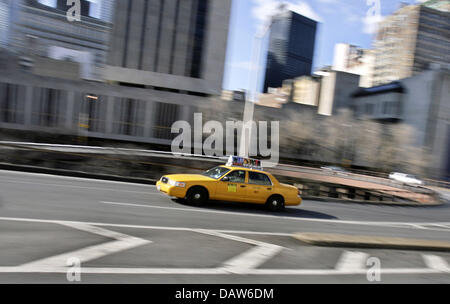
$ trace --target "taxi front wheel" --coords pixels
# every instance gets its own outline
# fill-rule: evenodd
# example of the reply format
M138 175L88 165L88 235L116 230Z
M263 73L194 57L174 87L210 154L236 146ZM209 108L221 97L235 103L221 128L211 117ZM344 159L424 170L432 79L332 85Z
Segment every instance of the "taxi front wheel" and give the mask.
M201 205L207 202L208 198L208 194L206 190L203 188L199 187L195 187L191 189L190 189L187 194L186 199L189 204L196 205Z
M285 206L284 200L283 197L276 195L271 197L270 197L266 203L266 207L271 211L280 211L284 210Z

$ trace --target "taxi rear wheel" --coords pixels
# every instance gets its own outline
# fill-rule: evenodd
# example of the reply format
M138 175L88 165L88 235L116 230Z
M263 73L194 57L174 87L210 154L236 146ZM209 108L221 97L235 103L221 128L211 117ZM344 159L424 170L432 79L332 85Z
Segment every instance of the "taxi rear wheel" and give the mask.
M203 188L199 187L195 187L191 189L190 189L187 194L186 199L189 204L196 205L201 205L207 202L208 198L208 192Z
M283 197L278 195L276 195L269 198L266 203L266 207L271 211L280 211L284 210L285 206L285 203Z

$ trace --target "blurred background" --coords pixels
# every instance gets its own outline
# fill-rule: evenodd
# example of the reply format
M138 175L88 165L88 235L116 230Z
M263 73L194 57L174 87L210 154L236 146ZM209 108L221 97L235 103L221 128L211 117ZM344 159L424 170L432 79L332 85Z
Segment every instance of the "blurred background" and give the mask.
M132 176L155 177L162 171L180 171L181 164L168 168L152 159L124 155L116 156L54 149L50 152L35 146L18 146L18 142L75 145L169 151L172 140L171 126L175 121L184 120L193 123L194 113L203 113L205 120L242 121L245 101L255 101L254 119L258 121L280 121L280 162L311 167L339 166L351 171L386 177L393 171L409 173L431 181L450 181L450 33L449 0L375 2L368 6L362 1L336 1L330 0L281 2L270 0L80 0L80 21L69 21L67 15L70 9L65 0L0 0L0 163L5 164L27 165ZM166 165L175 161L164 159ZM186 169L197 169L184 164Z

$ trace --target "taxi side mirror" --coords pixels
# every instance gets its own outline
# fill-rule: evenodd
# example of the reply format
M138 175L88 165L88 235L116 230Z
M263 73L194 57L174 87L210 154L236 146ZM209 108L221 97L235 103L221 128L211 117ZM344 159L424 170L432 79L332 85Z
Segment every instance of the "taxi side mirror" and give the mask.
M223 179L222 177L222 181L225 182L229 182L230 180L231 179L227 176L226 175Z

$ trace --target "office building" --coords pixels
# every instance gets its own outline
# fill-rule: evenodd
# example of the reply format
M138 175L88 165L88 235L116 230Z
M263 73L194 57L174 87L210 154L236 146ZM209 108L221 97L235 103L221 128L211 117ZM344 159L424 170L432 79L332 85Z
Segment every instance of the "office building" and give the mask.
M81 20L70 22L67 18L67 13L70 7L65 0L13 0L8 44L10 49L18 53L31 58L37 68L34 72L49 76L59 77L61 70L56 61L70 61L79 64L79 69L72 69L76 74L79 70L77 77L92 80L102 80L101 69L106 62L111 25L112 5L114 0L81 1ZM72 74L70 71L64 74ZM76 77L73 75L69 78Z
M392 15L385 18L380 24L375 43L375 58L374 85L382 84L409 77L430 68L430 64L437 63L442 65L446 65L450 63L450 20L450 14L448 10L445 10L444 1L439 5L435 1L430 1L420 5L405 5L398 10Z
M0 47L7 47L9 37L10 21L11 8L12 4L11 1L13 0L0 0Z
M429 172L433 178L450 180L450 126L449 122L450 112L449 102L450 76L450 69L436 66L435 67L411 77L394 82L370 88L362 88L353 93L353 108L357 117L371 119L384 123L395 123L400 122L414 128L414 146L420 148L427 148L423 152L428 159Z
M117 2L112 38L110 44L110 50L105 75L106 79L119 84L204 95L221 95L225 61L231 5L231 0L125 0Z
M318 112L320 115L331 116L337 114L337 111L342 108L350 108L352 101L351 96L359 87L360 75L331 70L323 70L318 73L321 74L320 96L319 99Z
M320 77L306 76L302 76L293 80L293 87L292 102L317 107L319 103L320 92L320 88L321 82Z
M340 43L335 46L333 66L333 70L345 72L353 74L357 74L361 76L360 81L360 87L371 87L373 84L373 77L375 58L374 51L369 49L363 49L357 46L344 43Z
M269 87L277 88L281 86L284 80L289 79L293 79L300 76L311 74L313 61L317 26L317 22L291 11L285 11L273 17L271 30L269 40L269 46L264 87L264 92L267 92Z

